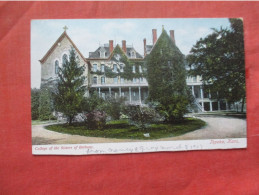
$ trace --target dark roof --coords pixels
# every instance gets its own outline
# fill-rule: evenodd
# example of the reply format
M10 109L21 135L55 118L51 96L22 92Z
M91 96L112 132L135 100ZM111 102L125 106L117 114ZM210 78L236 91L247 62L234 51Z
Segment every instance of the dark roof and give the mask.
M103 48L104 49L106 54L104 59L109 58L110 54L111 54L109 48L110 47L104 46L100 46L97 50L93 52L89 52L89 59L100 59L100 55L99 51ZM134 50L136 54L136 58L142 58L140 59L144 58L132 47L127 47L126 54L128 58L132 59L134 58L131 58L129 54L132 49ZM104 44L107 45L109 44Z
M100 58L100 53L99 52L101 48L103 48L104 49L106 54L105 57L106 58L108 58L110 55L109 47L100 47L95 51L93 52L89 52L89 58Z
M144 58L132 47L127 47L126 49L127 53L128 54L126 54L128 58L132 58L131 57L129 54L131 50L134 50L136 54L136 58Z

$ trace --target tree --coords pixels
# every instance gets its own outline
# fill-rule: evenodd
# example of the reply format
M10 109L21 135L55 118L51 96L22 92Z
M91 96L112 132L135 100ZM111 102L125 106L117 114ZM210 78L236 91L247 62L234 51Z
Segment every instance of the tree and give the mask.
M187 58L188 64L190 68L189 74L193 76L201 75L202 79L203 85L207 85L207 88L211 93L218 94L218 99L225 99L231 103L242 100L242 112L245 99L245 75L244 52L243 29L243 23L241 19L229 19L230 23L230 28L226 28L214 29L212 33L204 38L199 39L191 50L190 54Z
M36 120L39 119L39 105L40 93L40 89L39 89L33 88L35 89L31 89L31 114L32 120Z
M53 106L51 93L50 89L46 87L42 87L40 91L39 102L39 119L42 120L49 120L54 118L53 113L52 115L53 110Z
M158 102L159 104L158 109L163 113L167 120L173 122L177 120L182 119L185 112L187 112L187 107L190 101L189 90L186 83L186 78L185 61L184 56L171 39L168 35L164 29L163 29L162 33L152 50L151 53L147 56L145 64L147 68L147 78L149 85L149 95L148 100L154 102Z
M69 60L64 60L63 65L62 63L62 68L59 68L58 75L58 79L56 91L55 90L54 97L55 107L56 111L61 112L68 118L69 125L71 125L74 118L76 114L80 112L82 109L81 107L85 92L86 92L86 86L83 85L85 80L85 76L83 76L85 68L84 66L80 66L80 64L79 60L76 56L75 49L71 47L69 58Z

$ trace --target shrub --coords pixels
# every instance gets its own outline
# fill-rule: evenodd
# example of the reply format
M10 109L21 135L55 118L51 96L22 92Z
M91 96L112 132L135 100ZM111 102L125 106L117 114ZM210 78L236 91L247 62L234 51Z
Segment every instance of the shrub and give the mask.
M100 110L104 110L113 120L119 120L123 110L125 106L125 98L115 98L111 97L107 99L98 107Z
M40 92L39 103L39 119L42 120L49 120L55 118L52 113L53 111L53 104L50 89L46 88L42 88Z
M136 106L130 105L125 108L125 114L127 114L129 118L129 122L134 125L140 130L143 130L149 127L150 123L153 122L157 114L155 110L153 108L141 106Z
M102 111L96 110L95 110L91 112L86 114L87 122L86 120L88 127L88 128L93 129L103 129L106 123L106 113Z

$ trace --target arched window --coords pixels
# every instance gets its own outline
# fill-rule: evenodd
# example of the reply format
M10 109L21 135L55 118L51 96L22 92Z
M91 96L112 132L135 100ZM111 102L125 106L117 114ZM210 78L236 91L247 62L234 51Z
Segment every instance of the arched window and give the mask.
M67 54L64 54L62 57L62 62L63 64L67 62L68 61L68 57Z
M105 76L101 77L101 84L105 84L105 77L103 77Z
M95 75L93 78L93 84L97 84L97 77Z
M113 72L117 72L117 65L115 63L113 66Z
M105 72L105 65L103 63L101 66L101 72Z
M59 61L57 59L55 62L55 74L58 74L59 68Z

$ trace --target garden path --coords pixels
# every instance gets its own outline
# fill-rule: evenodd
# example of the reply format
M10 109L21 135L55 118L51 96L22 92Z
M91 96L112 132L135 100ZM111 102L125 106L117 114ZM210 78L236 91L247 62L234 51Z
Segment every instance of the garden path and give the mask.
M98 143L121 142L128 142L159 141L184 140L210 139L235 138L239 138L246 137L246 120L234 118L209 116L210 117L198 117L203 120L208 124L202 128L185 134L180 136L174 137L163 138L154 140L142 140L122 139L108 138L88 137L76 135L71 135L47 130L43 127L49 124L37 125L32 125L32 145L53 144L75 144Z

